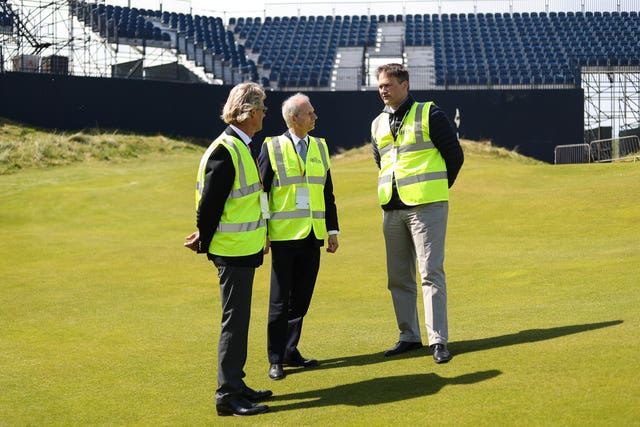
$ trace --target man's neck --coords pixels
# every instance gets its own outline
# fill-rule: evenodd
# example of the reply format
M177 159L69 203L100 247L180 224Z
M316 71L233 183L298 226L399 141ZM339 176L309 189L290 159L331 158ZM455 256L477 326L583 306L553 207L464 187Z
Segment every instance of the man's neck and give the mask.
M240 130L250 138L253 138L254 134L256 133L254 129L253 130L251 126L249 126L248 127L246 123L233 123L233 126Z
M303 133L301 130L297 130L293 128L289 128L289 133L293 136L297 137L299 139L304 139L307 135L307 133Z
M230 124L231 128L237 133L240 138L245 144L249 144L255 132L249 133L250 129L245 130L246 126L245 127L241 127L235 124Z

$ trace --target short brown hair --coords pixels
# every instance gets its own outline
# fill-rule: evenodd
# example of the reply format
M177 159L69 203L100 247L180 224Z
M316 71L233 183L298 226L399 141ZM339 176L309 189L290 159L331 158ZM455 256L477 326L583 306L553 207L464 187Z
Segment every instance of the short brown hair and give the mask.
M399 82L409 81L409 73L407 69L403 65L396 63L388 63L390 64L385 64L378 67L376 76L379 77L380 74L383 73L390 77L394 77L398 79Z
M231 91L223 108L221 117L226 124L242 123L248 119L252 110L260 106L266 97L265 91L259 84L251 82L237 84Z

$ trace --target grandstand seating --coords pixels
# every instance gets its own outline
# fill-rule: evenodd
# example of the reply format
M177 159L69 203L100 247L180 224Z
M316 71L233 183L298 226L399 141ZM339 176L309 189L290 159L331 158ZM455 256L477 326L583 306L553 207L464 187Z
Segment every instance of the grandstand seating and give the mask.
M83 1L75 1L74 10L79 19L103 36L122 42L167 45L190 57L208 54L243 80L249 80L273 87L329 87L337 51L343 47L374 48L378 27L386 23L404 24L404 45L434 49L435 86L579 85L579 66L640 67L640 22L637 12L562 12L377 15L250 17L231 18L225 27L221 18L87 3ZM205 71L221 75L220 69L214 70L207 60L196 59L196 65L205 64Z
M301 86L324 87L328 86L335 57L338 47L369 46L375 45L377 18L365 16L309 16L311 17L268 17L263 21L259 18L240 19L230 22L239 41L244 43L244 47L258 54L257 63L269 72L269 80L277 83L279 87Z
M563 84L576 85L579 77L575 74L579 66L640 66L640 23L637 12L563 12L533 13L498 13L423 15L406 15L405 42L406 46L433 46L435 54L436 78L438 83L445 84Z
M10 14L5 14L4 10L0 10L0 34L10 34L13 32L14 22L13 18ZM10 7L11 6L5 5L6 6Z

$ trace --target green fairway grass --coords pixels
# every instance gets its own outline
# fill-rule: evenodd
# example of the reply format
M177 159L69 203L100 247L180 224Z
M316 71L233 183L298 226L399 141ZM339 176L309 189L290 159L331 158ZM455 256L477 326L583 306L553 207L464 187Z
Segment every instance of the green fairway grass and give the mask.
M217 272L207 259L182 247L183 238L195 227L194 198L195 173L203 148L178 144L176 149L146 152L111 162L97 156L47 168L13 166L0 180L0 426L197 426L226 425L307 426L517 425L600 426L640 425L640 289L640 163L552 166L477 143L465 142L466 161L451 194L446 263L448 283L451 363L436 366L427 348L389 359L382 354L399 339L386 279L381 214L376 195L376 171L368 146L335 156L331 165L341 225L340 248L336 254L323 253L320 274L300 345L303 355L321 360L317 369L289 369L285 380L274 382L267 377L266 334L270 256L256 273L246 381L252 388L274 390L270 413L246 419L218 417L215 412L216 362L220 313Z

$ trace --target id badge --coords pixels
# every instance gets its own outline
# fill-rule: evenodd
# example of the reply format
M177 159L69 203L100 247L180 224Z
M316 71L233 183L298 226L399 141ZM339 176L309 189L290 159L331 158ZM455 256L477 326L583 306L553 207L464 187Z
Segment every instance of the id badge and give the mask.
M309 204L309 189L306 187L298 187L296 190L296 208L299 209L308 209L310 205Z
M390 152L390 161L393 163L395 163L397 159L398 150L397 147L393 147Z
M270 219L270 214L269 210L267 193L263 192L260 195L260 205L263 219Z

